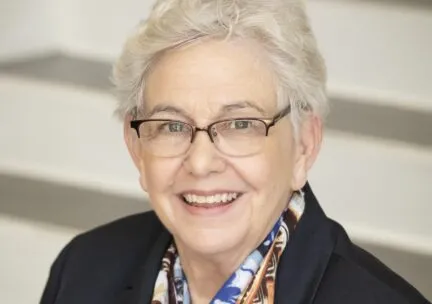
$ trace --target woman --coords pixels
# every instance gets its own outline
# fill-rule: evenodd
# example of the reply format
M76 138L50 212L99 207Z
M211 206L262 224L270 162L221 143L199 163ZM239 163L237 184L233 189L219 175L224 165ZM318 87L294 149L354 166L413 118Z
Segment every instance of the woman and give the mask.
M325 216L307 183L307 175L319 152L322 136L322 121L327 110L325 90L326 70L307 20L302 2L294 0L159 0L150 15L127 42L114 70L114 80L120 94L118 112L124 123L125 140L132 159L140 174L140 184L147 193L154 211L125 218L79 236L64 249L53 266L41 304L149 303L374 303L427 303L416 290L366 252L352 244L341 227Z

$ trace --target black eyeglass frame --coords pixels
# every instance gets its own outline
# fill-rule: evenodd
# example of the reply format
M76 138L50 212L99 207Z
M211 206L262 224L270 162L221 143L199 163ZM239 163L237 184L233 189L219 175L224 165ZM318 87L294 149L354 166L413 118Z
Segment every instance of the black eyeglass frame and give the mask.
M246 117L241 117L237 118L227 119L220 120L213 122L206 127L202 128L196 126L179 120L167 119L150 119L130 120L130 127L136 131L138 138L140 138L139 128L141 124L147 122L152 121L156 122L160 121L171 122L179 122L186 125L190 126L192 131L190 143L194 143L193 142L196 136L197 132L203 131L207 133L212 143L214 143L214 136L217 136L217 134L212 135L211 131L213 126L220 123L230 121L237 121L248 120L259 121L263 123L266 127L265 135L267 138L270 128L276 125L276 123L291 112L291 105L289 105L283 109L271 118L267 119L266 118Z

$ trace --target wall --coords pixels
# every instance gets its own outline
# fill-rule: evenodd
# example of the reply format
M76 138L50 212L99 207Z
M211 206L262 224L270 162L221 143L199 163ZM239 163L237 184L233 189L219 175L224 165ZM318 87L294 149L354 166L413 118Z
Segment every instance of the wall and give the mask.
M432 61L429 56L432 52L432 39L429 32L432 27L432 5L415 5L428 2L419 0L407 1L373 1L309 0L308 6L312 22L329 68L329 92L334 95L360 99L367 102L379 102L432 110L432 87L428 84L432 76ZM69 53L110 60L116 57L120 51L122 42L136 24L148 14L152 1L127 0L123 1L81 0L40 0L37 5L28 0L4 1L0 4L0 50L0 58L26 54L30 51L39 52L50 49L59 49Z
M23 57L33 54L40 54L58 47L59 28L54 26L56 18L61 18L56 9L57 0L40 0L36 2L31 0L15 0L13 1L0 1L0 59Z
M48 274L49 267L57 254L61 249L78 231L73 229L25 220L18 218L6 216L0 214L0 242L1 246L0 261L0 302L6 304L24 304L37 303L41 294L43 288Z
M323 1L318 0L309 2L312 23L315 27L316 35L321 46L329 68L329 89L331 93L338 94L371 102L379 102L423 109L432 110L432 87L429 82L432 77L432 38L431 34L432 26L432 5L426 8L422 6L416 6L416 1L405 1L401 4L394 1Z
M114 100L107 94L79 88L14 77L4 73L0 78L0 173L12 176L23 176L59 185L67 185L79 189L90 189L126 198L142 198L135 171L122 144L121 125L111 117ZM406 1L396 5L394 1L310 0L309 7L312 21L329 68L329 95L350 102L381 104L430 112L432 108L432 61L429 56L432 52L432 6L416 6L414 1ZM432 226L428 215L432 213L432 208L429 202L432 195L432 152L430 147L420 147L404 143L329 131L319 159L311 174L312 183L328 214L344 224L355 239L361 242L378 244L387 248L432 256ZM0 2L0 60L57 50L76 56L108 60L112 60L119 52L122 41L134 25L147 14L151 1L49 0L34 1L18 0ZM79 229L12 215L0 213L0 303L17 304L37 302L51 262L58 251ZM27 209L38 208L42 202L26 201ZM69 205L75 217L83 217L86 210L75 210ZM7 199L6 186L0 196L0 207ZM20 282L27 290L24 294L16 289ZM430 257L421 267L426 270ZM23 264L22 257L30 258Z

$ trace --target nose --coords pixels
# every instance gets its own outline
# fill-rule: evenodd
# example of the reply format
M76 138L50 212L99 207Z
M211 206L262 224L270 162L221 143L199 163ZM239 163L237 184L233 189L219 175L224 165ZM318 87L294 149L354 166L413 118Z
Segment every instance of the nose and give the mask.
M207 132L197 132L185 159L184 161L184 165L186 169L189 173L194 175L198 177L204 177L214 173L222 172L225 168L226 164L224 160L217 150L214 144L209 137Z
M200 132L205 132L208 136L211 142L213 143L213 138L211 134L211 132L213 132L214 131L210 128L200 128L196 127L195 130L195 132L192 138L191 143L192 141L192 144L195 139L196 135Z

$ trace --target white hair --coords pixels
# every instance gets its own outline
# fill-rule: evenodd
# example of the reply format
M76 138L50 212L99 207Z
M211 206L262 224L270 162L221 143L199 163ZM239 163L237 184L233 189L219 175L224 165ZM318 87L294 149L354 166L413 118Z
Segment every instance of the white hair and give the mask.
M279 108L291 105L291 118L294 126L297 130L304 116L312 113L324 117L327 112L326 83L326 70L324 62L320 54L306 14L303 0L157 0L147 20L139 24L135 32L126 42L121 55L114 66L113 81L117 90L119 102L116 112L122 119L128 114L143 106L144 102L143 98L146 78L151 68L166 51L181 47L203 39L244 39L256 42L261 47L273 70L277 84L276 90Z

